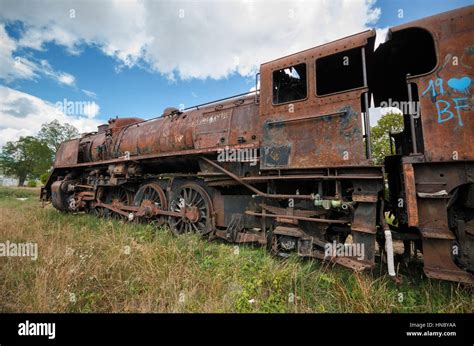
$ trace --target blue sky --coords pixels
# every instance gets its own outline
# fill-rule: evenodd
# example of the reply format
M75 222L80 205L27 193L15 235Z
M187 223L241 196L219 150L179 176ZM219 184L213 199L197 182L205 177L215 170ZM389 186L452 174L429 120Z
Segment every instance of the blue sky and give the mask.
M356 0L349 0L339 9L317 1L295 5L285 2L281 13L298 18L299 25L288 24L287 31L274 32L275 24L270 13L264 9L269 3L259 2L257 8L248 10L245 18L234 6L248 6L246 1L238 4L227 2L196 3L192 1L167 6L166 11L156 9L157 2L131 9L121 9L110 19L107 6L99 7L95 2L70 1L59 13L75 9L75 25L53 14L58 4L40 1L37 10L18 1L0 0L0 22L7 36L3 35L3 59L21 59L25 71L15 72L0 68L0 85L9 89L7 94L4 88L1 96L10 103L6 106L13 115L15 106L30 109L25 104L31 101L37 109L42 101L51 106L62 100L95 102L98 110L87 116L76 115L74 124L83 130L116 116L136 116L146 118L157 116L168 106L189 106L248 91L255 83L254 75L259 63L272 58L316 45L369 27L384 28L470 4L474 1L460 0L443 1L401 0L378 0L371 4ZM0 144L19 135L29 134L39 128L41 118L23 117L19 125L2 113L0 127ZM307 16L304 12L318 13L323 10L327 13L327 25L321 24L320 16ZM180 19L184 25L170 29ZM403 18L398 17L399 9L403 10ZM143 28L144 19L151 28ZM289 44L285 43L289 35L293 35ZM20 103L21 95L29 95L35 98L23 97ZM265 19L259 18L260 13L265 13ZM139 6L135 3L126 6Z
M53 79L33 80L17 80L12 86L54 103L65 98L72 101L77 100L95 101L100 104L100 117L105 120L113 116L136 116L148 118L159 115L164 108L184 104L186 107L211 100L247 91L255 84L254 78L245 78L235 73L225 78L219 79L196 79L172 81L162 74L137 66L131 68L125 67L116 72L118 64L115 58L103 54L98 48L85 46L81 48L82 52L78 55L69 54L64 48L53 43L46 43L44 52L35 52L34 55L40 59L47 59L51 65L57 69L72 74L78 78L77 87L72 87L58 84ZM97 97L89 97L83 93L82 89L93 91Z
M474 1L458 0L377 0L375 5L381 7L381 15L375 27L382 27L393 26L436 14L465 6L472 5ZM398 18L398 10L403 9L404 18Z

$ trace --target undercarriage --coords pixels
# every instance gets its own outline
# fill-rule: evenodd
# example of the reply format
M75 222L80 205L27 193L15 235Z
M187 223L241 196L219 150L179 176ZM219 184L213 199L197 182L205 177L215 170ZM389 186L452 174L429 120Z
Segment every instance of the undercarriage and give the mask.
M287 258L291 253L334 263L359 271L374 269L378 257L388 264L388 274L395 276L394 263L393 241L402 240L405 248L403 258L409 259L418 251L423 253L426 274L431 277L471 283L472 275L457 266L472 271L472 261L468 254L472 241L471 225L472 221L472 189L457 195L456 201L448 212L457 220L450 226L459 237L448 240L456 241L461 252L451 260L449 250L441 248L449 243L442 240L429 240L414 228L389 220L391 214L389 201L384 201L383 170L379 167L337 168L284 172L270 171L260 175L239 175L234 166L221 164L206 157L199 157L199 164L202 169L198 172L149 174L154 164L138 166L130 165L122 170L105 166L82 170L70 170L51 185L51 199L54 207L65 212L85 212L101 217L122 219L127 222L136 221L150 223L157 227L167 225L173 234L196 233L211 239L219 239L236 244L251 243L266 246L274 255ZM439 260L456 266L455 270L436 269ZM43 200L48 198L46 189L43 193Z

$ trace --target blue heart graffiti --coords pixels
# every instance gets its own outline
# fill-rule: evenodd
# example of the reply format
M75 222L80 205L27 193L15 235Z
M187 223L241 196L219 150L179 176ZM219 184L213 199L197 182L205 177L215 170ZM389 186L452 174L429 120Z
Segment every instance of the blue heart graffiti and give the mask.
M468 95L470 92L469 88L471 84L471 78L466 76L458 79L456 78L452 78L448 80L448 86L454 90L454 91L462 93Z

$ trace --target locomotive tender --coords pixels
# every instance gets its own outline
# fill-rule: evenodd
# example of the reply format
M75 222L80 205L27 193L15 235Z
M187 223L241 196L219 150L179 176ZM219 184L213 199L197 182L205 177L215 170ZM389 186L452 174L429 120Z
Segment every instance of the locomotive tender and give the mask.
M403 240L405 259L421 251L427 277L474 284L474 119L471 89L474 67L474 5L391 28L386 42L374 49L376 31L370 30L262 64L260 68L260 90L183 110L168 107L159 118L148 120L133 118L112 119L96 131L63 143L56 155L53 171L41 192L41 199L66 212L84 211L106 217L116 217L168 225L174 234L193 232L237 243L258 243L281 255L296 251L299 255L325 260L358 270L374 267L377 249L383 250L390 272L394 276L392 239ZM403 103L404 131L390 134L393 154L386 157L383 167L372 161L369 115L370 99L374 106ZM363 244L363 256L338 256L336 251L327 252L328 244ZM388 225L386 219L388 213L393 221Z

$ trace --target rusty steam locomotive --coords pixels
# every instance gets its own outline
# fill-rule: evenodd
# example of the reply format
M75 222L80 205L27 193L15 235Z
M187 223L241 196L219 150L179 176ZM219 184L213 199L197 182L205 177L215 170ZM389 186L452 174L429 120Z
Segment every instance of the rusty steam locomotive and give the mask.
M41 193L41 199L66 212L83 211L101 216L168 224L174 234L192 232L237 243L258 243L281 255L294 251L300 255L329 261L357 270L373 268L379 249L388 264L389 273L394 276L392 239L403 240L406 259L418 252L423 253L424 271L428 277L474 284L474 130L473 97L470 89L474 68L474 5L391 28L386 42L374 49L376 30L370 30L262 64L257 78L260 82L259 90L187 109L166 108L160 117L149 120L137 118L114 118L96 131L63 143L57 153L53 170ZM383 166L373 164L368 110L372 100L375 107L389 101L410 106L403 110L404 131L390 134L392 154L386 157ZM335 251L327 252L327 244L363 244L364 256L338 256Z

